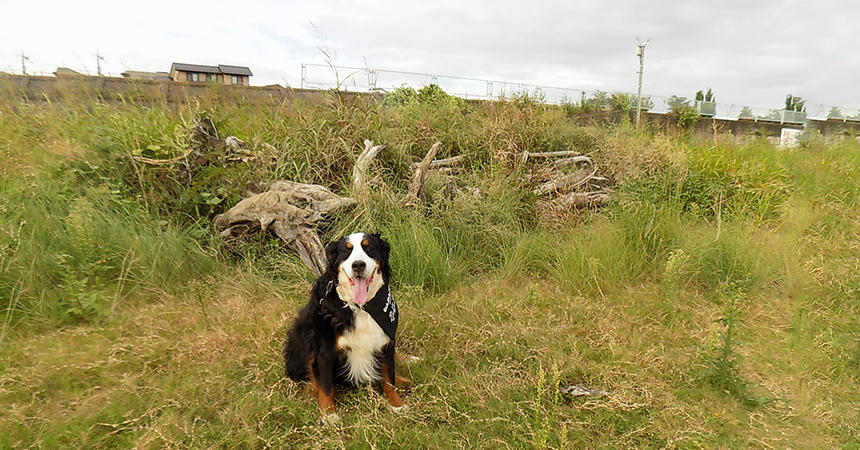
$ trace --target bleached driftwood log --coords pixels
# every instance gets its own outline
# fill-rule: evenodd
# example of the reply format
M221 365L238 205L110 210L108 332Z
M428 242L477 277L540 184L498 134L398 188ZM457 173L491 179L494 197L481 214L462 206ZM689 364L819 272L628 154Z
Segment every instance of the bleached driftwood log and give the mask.
M368 189L368 177L367 173L373 159L381 150L385 148L385 145L374 146L371 140L364 140L365 148L357 159L353 171L353 193L357 199L366 199L369 193Z
M555 200L557 204L565 208L576 208L592 206L600 206L608 203L610 197L608 191L600 190L602 191L586 192L573 192L565 195Z
M581 163L586 163L593 166L593 163L590 157L582 155L561 158L553 161L553 165L558 168Z
M429 169L437 169L446 167L457 164L463 161L466 157L466 155L458 155L452 157L435 160L432 161L429 166ZM421 163L420 161L416 163L412 163L410 167L417 168Z
M583 167L573 173L561 175L553 179L538 186L533 192L537 195L542 195L550 192L561 191L570 191L585 184L595 176L596 170L591 159L584 156L576 156L574 161L564 164L581 163Z
M316 224L330 213L338 209L354 204L356 199L336 195L323 186L285 181L279 181L272 184L268 191L246 198L224 213L215 217L215 226L225 238L234 237L258 230L271 230L291 248L298 253L301 259L317 277L321 275L326 268L326 259L323 246L316 231Z
M529 158L556 158L568 156L576 156L580 154L580 152L574 150L566 151L540 152L530 152L527 150L525 150L521 153L515 153L521 155L522 161L523 163L527 162Z
M411 181L406 195L402 202L403 206L409 206L426 203L426 198L424 192L424 185L428 175L428 171L438 150L442 142L437 142L433 144L428 152L416 168Z

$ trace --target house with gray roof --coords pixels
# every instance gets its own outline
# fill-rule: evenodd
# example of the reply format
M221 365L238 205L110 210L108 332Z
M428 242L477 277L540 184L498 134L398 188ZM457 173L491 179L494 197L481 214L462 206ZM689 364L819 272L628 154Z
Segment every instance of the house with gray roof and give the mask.
M234 85L249 86L249 77L253 74L248 67L241 66L225 65L220 64L216 66L192 64L180 63L172 63L170 71L170 79L177 82L209 82L230 85Z

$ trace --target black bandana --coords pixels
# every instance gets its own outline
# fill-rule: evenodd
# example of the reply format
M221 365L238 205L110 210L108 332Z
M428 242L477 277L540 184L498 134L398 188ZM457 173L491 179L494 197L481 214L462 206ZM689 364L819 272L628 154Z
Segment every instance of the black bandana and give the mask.
M372 317L391 340L394 340L399 318L399 312L395 301L390 291L387 283L382 286L371 300L364 304L362 309Z

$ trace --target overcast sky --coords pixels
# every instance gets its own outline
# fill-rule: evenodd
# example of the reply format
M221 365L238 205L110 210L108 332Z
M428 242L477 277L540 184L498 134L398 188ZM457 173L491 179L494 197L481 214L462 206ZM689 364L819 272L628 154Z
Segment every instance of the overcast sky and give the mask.
M172 62L245 65L253 70L252 84L300 85L300 63L325 63L324 49L334 64L483 78L581 89L635 92L638 61L635 55L636 38L651 39L646 51L644 93L692 97L697 89L712 88L719 102L779 108L788 92L821 104L860 107L860 2L854 1L608 1L368 1L143 1L127 6L118 1L93 2L0 0L0 71L21 73L20 51L29 56L28 72L50 74L59 65L95 74L97 49L104 57L103 72L116 75L125 70L168 71Z

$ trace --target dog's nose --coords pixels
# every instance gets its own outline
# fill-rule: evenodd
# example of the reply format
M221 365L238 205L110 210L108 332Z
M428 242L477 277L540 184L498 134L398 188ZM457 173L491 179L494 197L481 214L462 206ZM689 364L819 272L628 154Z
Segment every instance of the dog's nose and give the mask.
M353 271L355 274L359 274L363 273L367 265L366 262L359 260L352 262L352 267Z

